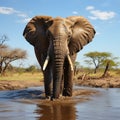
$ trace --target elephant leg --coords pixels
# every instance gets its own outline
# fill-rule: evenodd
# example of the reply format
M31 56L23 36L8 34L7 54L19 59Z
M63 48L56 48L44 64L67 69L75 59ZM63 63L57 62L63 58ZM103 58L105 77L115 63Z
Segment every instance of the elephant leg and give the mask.
M64 87L64 75L63 73L61 82L60 87L60 93L62 96L62 94Z
M52 72L51 68L52 70L51 63L50 63L46 66L48 67L44 70L46 71L43 71L44 81L44 85L46 98L49 98L51 95L51 88L52 76ZM39 49L33 48L35 49L35 53L38 61L41 67L42 69L43 67L43 65L45 61L47 54L47 52L41 53Z
M65 63L64 72L64 83L63 96L72 96L73 82L73 70L72 72L69 64L67 60Z
M71 67L69 63L68 59L65 60L64 69L64 83L63 96L72 96L73 87L73 83L74 71L71 71ZM73 63L75 62L77 54L72 55L70 56Z
M51 85L52 81L52 74L50 66L48 66L46 70L43 72L44 76L44 85L46 98L50 98L51 94L51 87L52 83Z

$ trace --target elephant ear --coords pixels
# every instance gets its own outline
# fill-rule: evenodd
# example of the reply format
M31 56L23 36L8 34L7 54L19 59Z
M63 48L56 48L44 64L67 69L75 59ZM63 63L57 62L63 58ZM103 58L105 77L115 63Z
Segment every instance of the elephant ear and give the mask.
M73 16L66 18L68 19L74 23L72 27L72 34L71 39L69 44L69 48L70 54L73 54L79 52L83 47L84 46L90 42L91 42L95 34L95 31L93 27L89 22L88 20L83 17L79 16Z
M52 19L52 17L48 16L36 16L34 17L29 21L24 30L23 35L27 41L31 44L35 46L35 44L39 43L38 42L38 41L43 42L46 40L46 32L48 25L47 24L50 19Z

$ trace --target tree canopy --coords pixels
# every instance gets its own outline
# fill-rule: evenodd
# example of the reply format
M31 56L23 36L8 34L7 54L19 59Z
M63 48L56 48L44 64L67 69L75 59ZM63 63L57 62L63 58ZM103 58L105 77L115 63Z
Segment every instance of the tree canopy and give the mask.
M1 37L0 40L0 74L4 74L6 70L10 64L12 62L19 59L25 59L27 55L26 51L23 50L18 48L12 49L8 46L4 44L7 39L7 35L6 37L5 35Z
M114 60L119 59L117 57L113 57L112 53L106 52L98 52L94 51L96 52L91 52L84 54L84 56L90 59L84 61L88 64L93 64L95 66L94 73L96 73L98 68L100 67L104 67L105 69L106 65L108 65L109 62L109 67L117 66L119 64Z

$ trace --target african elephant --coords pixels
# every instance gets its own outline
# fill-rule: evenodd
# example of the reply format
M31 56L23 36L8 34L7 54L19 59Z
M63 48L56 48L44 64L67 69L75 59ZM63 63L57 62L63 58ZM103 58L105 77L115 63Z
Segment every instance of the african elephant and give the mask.
M74 68L73 66L76 58L77 52L78 52L82 49L84 45L88 44L93 38L95 34L95 31L93 27L89 22L88 20L83 17L79 16L73 16L65 18L58 17L54 18L50 16L35 16L29 21L24 30L23 35L28 42L34 46L35 53L38 61L42 69L44 77L44 82L45 92L46 98L50 98L50 97L55 99L59 98L61 92L63 96L72 96L72 90L73 82L72 84Z

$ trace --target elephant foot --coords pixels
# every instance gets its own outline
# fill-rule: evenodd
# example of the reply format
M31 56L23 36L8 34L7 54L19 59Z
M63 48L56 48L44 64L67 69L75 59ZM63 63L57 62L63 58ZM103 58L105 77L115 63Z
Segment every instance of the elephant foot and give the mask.
M51 96L47 96L47 94L45 98L49 100L51 99Z
M71 97L72 95L72 89L64 89L63 92L63 96L67 96Z
M58 100L58 99L63 97L61 93L59 96L60 97L56 97L52 96L51 98L51 102L52 101Z
M50 99L52 101L54 101L55 99L52 95Z
M55 101L55 100L59 99L59 97L55 98L56 97L51 97L51 101Z
M47 91L47 93L45 90L45 95L46 99L50 99L51 97L51 91Z

